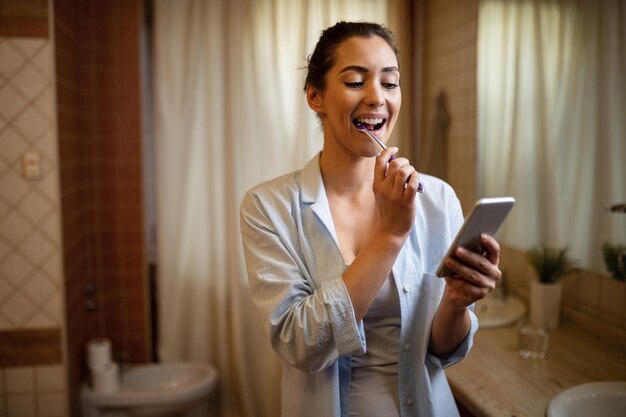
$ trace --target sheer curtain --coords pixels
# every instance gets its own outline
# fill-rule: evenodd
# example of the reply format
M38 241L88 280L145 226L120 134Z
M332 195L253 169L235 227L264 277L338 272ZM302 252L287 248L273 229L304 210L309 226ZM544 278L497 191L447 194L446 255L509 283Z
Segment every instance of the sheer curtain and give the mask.
M191 360L211 363L218 368L220 380L214 413L220 416L278 416L280 368L251 305L243 261L238 222L239 204L245 190L259 182L301 167L322 147L321 126L307 106L303 92L305 57L310 54L322 28L342 19L351 20L364 19L387 23L392 9L402 13L397 1L372 0L317 1L269 0L177 1L156 0L154 15L154 128L156 163L159 290L159 354L162 361Z
M540 243L570 247L570 254L583 266L598 270L604 269L600 247L605 242L626 243L626 216L605 212L605 206L626 201L626 3L619 1L506 1L484 0L480 2L478 44L478 184L480 196L512 194L519 200L501 235L503 241L523 249Z

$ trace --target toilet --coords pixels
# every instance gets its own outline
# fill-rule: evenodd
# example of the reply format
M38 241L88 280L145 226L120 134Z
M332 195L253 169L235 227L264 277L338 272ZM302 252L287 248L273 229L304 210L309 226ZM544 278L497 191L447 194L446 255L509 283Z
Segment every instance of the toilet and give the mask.
M198 415L208 406L209 397L215 388L217 381L217 370L210 365L198 363L181 362L183 363L169 363L134 366L122 372L120 378L119 389L111 393L97 393L88 385L83 386L82 394L82 417L183 417Z

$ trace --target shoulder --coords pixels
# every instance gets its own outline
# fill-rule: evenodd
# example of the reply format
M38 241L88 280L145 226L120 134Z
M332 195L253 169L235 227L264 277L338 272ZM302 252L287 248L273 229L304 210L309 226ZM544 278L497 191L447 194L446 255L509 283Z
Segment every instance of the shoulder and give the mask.
M242 212L247 209L250 205L265 206L271 206L278 209L282 207L288 210L293 207L298 206L305 200L308 202L319 200L324 193L323 188L323 182L319 166L319 152L301 169L289 173L261 183L251 188L245 194L241 206Z
M266 206L270 205L274 207L279 207L287 204L288 205L298 196L300 188L300 181L301 171L298 170L258 184L248 190L244 195L241 205L242 212L252 209L256 206Z

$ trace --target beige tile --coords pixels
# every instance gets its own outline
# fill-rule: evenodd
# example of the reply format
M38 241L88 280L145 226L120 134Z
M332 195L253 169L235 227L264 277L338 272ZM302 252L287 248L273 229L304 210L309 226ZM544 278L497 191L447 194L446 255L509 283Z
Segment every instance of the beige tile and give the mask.
M49 391L65 391L65 368L61 365L51 365L49 366L41 366L35 368L36 386L38 392Z
M14 124L13 124L17 131L26 136L31 141L37 139L53 126L51 126L51 121L46 118L43 114L34 107L29 107L29 109L23 112L14 119Z
M38 417L63 417L67 416L67 404L65 392L51 392L49 393L41 393L37 395Z
M46 158L48 160L53 161L56 163L58 159L58 152L56 138L56 134L54 130L55 129L51 129L44 134L37 143L37 149L42 153L42 157Z
M42 269L45 270L51 282L58 288L60 288L62 284L62 279L63 275L62 272L61 257L60 250L58 250L42 265Z
M0 221L0 226L1 228L0 233L8 242L20 242L30 234L33 229L25 217L13 211L10 214Z
M11 296L15 291L14 286L5 281L5 279L0 276L0 304L1 304Z
M7 78L11 76L24 64L25 60L24 54L19 51L18 47L12 42L10 42L5 39L0 45L0 74Z
M51 66L52 62L52 58L51 54L53 50L48 42L42 49L35 53L31 60L31 65L33 65L43 74L51 75L52 71L52 67Z
M5 376L6 390L7 394L14 394L33 393L35 390L35 376L34 369L30 367L18 367L16 368L5 368Z
M19 91L21 95L30 101L41 94L48 87L49 79L31 65L27 65L20 70L17 74L15 74L12 81Z
M26 278L32 274L33 268L31 264L26 259L16 252L12 252L12 254L6 259L0 263L0 272L6 277L7 281L15 285L21 284Z
M44 236L38 231L33 231L19 246L23 253L28 255L29 259L36 265L40 264L53 254L57 248Z
M0 312L17 328L21 327L29 318L31 318L36 311L36 308L32 302L19 293L16 293L7 300L0 308Z
M53 203L46 198L42 194L35 192L30 193L19 203L18 208L22 214L35 223L40 223L54 208Z
M45 47L48 42L46 39L38 38L27 38L12 38L12 42L16 49L17 49L24 55L30 58L36 55L39 51Z
M58 181L58 174L56 170L43 170L43 178L37 182L37 187L40 192L50 201L58 205L59 194Z
M27 104L27 101L22 96L11 84L8 83L0 88L0 115L9 120L16 116L20 112L22 111Z
M61 325L63 321L63 303L62 294L57 291L51 298L43 307L43 309L48 316L53 320L54 320L57 325Z
M15 204L26 194L27 190L24 184L24 180L16 169L12 169L5 173L0 179L0 195L6 199L11 205Z
M9 394L6 398L6 405L7 415L11 417L37 417L36 411L35 396L34 394Z
M23 326L24 329L40 329L54 327L58 326L57 321L51 318L46 312L42 311L37 311L31 318L27 320Z
M47 300L56 292L56 288L46 277L46 276L40 273L36 273L30 277L21 289L22 292L26 295L37 305L42 305Z

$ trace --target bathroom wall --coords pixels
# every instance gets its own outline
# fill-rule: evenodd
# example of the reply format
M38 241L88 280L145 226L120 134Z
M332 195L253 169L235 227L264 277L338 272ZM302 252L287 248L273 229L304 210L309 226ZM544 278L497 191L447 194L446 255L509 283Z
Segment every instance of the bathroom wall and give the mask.
M54 2L54 33L56 53L56 82L58 102L59 160L60 173L66 292L67 333L71 415L78 416L79 385L89 378L85 363L85 346L90 338L100 336L111 338L114 359L123 363L150 362L150 318L148 308L147 264L143 236L143 217L139 34L141 23L141 0L66 0Z
M112 339L115 359L128 363L148 362L151 358L145 252L143 237L143 217L139 56L139 32L141 25L141 0L62 0L0 0L0 416L79 416L79 388L88 377L85 364L85 345L92 336L105 336ZM42 177L38 180L27 180L21 176L22 155L34 150L41 158Z
M441 91L445 92L450 123L447 135L448 146L445 158L445 178L455 189L465 212L471 208L476 198L476 150L476 51L478 8L478 0L465 0L460 2L452 0L423 0L421 3L423 48L421 53L422 79L422 91L420 136L423 142L432 142L435 129L436 98ZM419 154L422 159L428 155L423 145ZM420 159L420 165L425 166L425 161Z
M3 0L0 4L0 416L67 417L67 381L63 353L64 312L63 307L62 241L60 225L60 208L53 58L53 45L48 36L48 14L45 2L32 2L18 10ZM30 179L23 177L23 157L30 153L39 158L40 177Z

